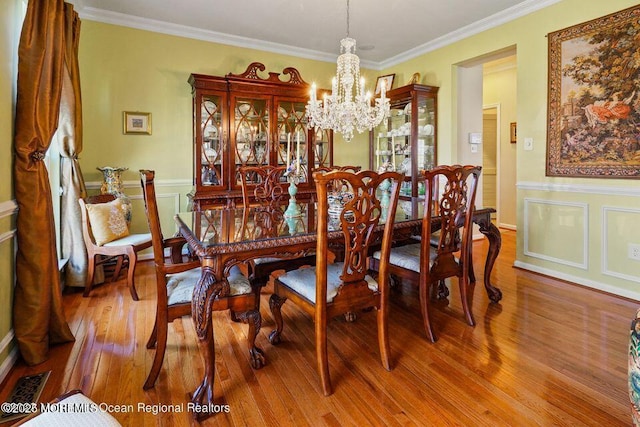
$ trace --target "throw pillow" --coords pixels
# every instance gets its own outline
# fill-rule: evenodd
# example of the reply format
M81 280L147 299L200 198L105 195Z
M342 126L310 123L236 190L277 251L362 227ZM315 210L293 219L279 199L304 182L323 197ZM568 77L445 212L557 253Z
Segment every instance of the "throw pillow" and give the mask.
M107 203L91 204L86 205L89 220L94 237L98 246L102 245L129 235L129 232L124 213L124 206L119 198Z

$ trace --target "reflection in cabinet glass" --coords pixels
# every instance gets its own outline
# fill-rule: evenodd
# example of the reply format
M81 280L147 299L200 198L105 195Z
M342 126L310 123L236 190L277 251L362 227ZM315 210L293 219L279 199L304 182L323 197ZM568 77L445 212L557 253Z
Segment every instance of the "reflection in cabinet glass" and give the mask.
M420 179L420 170L433 168L437 163L437 87L413 84L391 90L387 94L391 103L390 117L370 132L370 168L374 170L386 169L405 173L405 181L401 189L401 195L415 197L424 194L424 186Z
M243 74L231 74L221 77L192 74L189 79L193 96L194 132L194 189L189 195L190 203L195 210L214 205L234 205L242 200L241 179L237 171L240 166L291 165L299 158L301 178L298 193L299 197L309 196L315 187L311 179L313 169L320 166L332 166L332 133L307 129L306 105L309 95L309 85L303 81L296 69L287 67L282 73L289 76L289 81L280 80L279 73L271 73L264 79L258 74L266 69L261 63L252 63Z

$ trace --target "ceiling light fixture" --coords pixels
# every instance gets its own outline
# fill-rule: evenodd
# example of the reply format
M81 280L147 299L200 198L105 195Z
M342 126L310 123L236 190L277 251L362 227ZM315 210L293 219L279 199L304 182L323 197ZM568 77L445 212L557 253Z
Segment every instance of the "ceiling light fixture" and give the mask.
M360 133L367 129L371 130L389 115L390 105L389 101L386 97L386 89L383 82L380 96L372 105L370 92L364 93L364 79L360 77L359 57L355 53L356 43L355 39L349 37L349 0L347 0L347 37L341 40L341 53L337 60L337 74L332 80L332 90L330 95L325 94L322 101L317 99L315 82L312 86L311 97L306 107L310 127L319 127L323 129L329 129L342 134L344 139L348 141L352 140L354 128Z

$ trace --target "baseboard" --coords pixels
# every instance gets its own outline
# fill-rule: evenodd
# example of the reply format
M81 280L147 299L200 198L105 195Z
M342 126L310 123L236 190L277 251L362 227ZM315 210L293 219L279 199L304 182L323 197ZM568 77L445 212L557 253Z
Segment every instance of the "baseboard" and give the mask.
M564 273L515 260L514 267L516 267L562 280L603 292L640 302L640 293L611 286L607 284Z

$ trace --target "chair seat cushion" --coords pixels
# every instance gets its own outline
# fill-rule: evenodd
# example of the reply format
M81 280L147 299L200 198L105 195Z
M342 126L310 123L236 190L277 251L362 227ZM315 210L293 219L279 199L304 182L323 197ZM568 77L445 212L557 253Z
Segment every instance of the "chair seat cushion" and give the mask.
M257 265L267 264L277 262L285 261L285 262L289 260L294 261L302 258L286 258L268 257L264 257L262 258L258 258L254 259L254 264ZM312 253L303 257L305 259L307 259L311 257L315 257L315 254Z
M420 273L421 244L409 244L407 245L392 248L390 252L389 264ZM381 255L380 251L376 251L373 255L374 258L379 259ZM431 260L432 262L436 254L435 251L431 251Z
M195 268L184 272L168 275L167 287L168 305L191 302L194 288L201 276L202 272L202 268ZM253 291L249 281L242 273L237 265L231 268L228 280L230 288L230 296L247 294Z
M285 285L313 303L315 303L316 293L316 267L310 267L290 271L279 276L278 280ZM327 265L327 302L331 302L335 297L341 284L340 276L344 267L342 261ZM378 290L378 283L370 276L366 274L365 279L368 283L368 287L374 292Z
M122 246L133 245L137 245L142 244L147 242L151 242L151 233L142 233L140 234L130 234L125 237L120 238L104 244L103 246L108 247Z
M283 260L281 258L271 257L265 257L263 258L258 258L254 259L254 263L257 265L266 264L279 261Z

